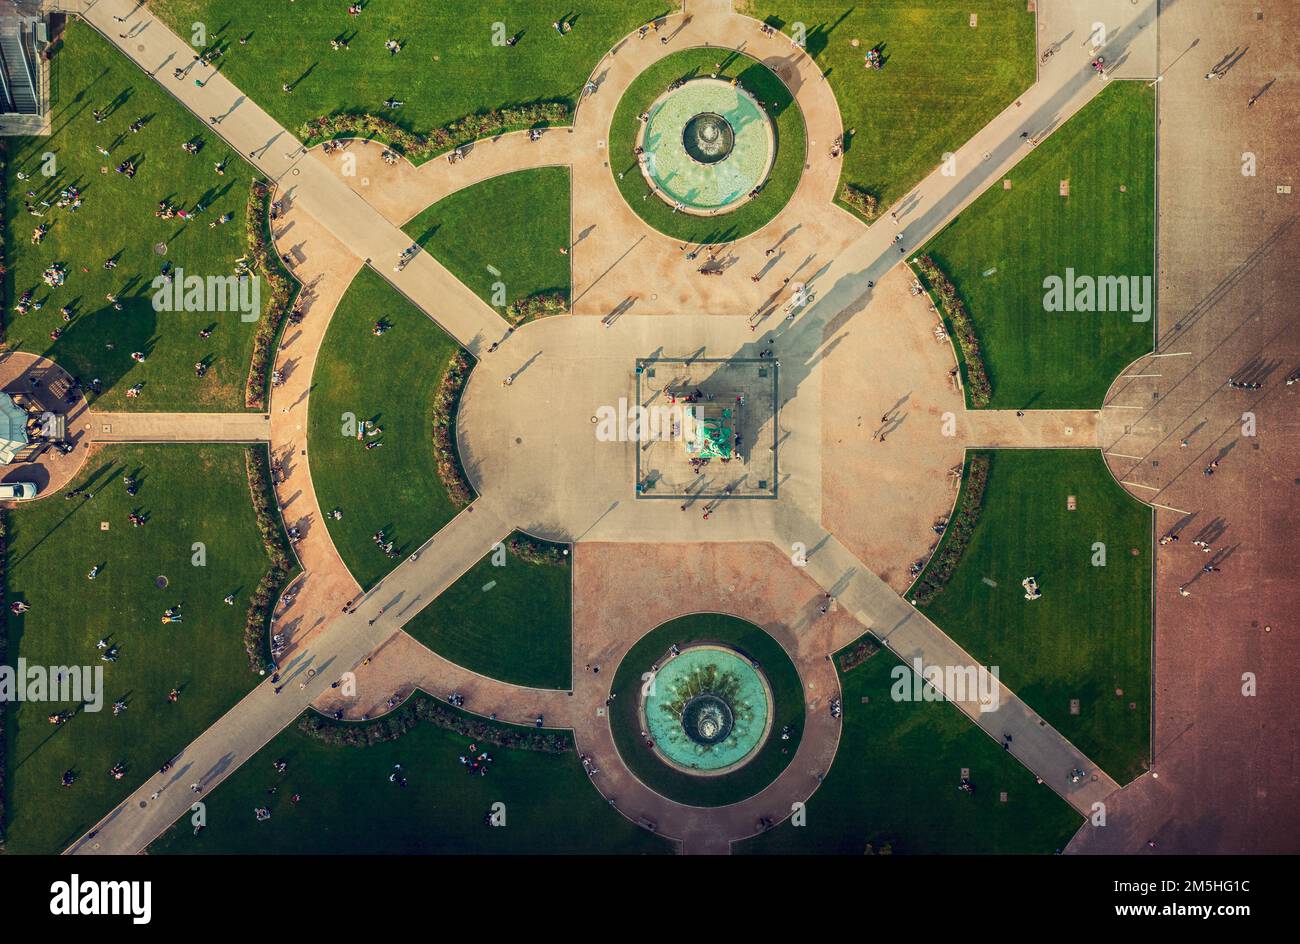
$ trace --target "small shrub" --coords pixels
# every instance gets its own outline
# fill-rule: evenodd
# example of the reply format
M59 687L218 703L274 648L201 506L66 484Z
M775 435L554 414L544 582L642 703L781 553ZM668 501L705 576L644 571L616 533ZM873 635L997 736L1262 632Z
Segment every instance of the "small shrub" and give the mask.
M840 196L841 201L854 210L868 221L874 221L878 213L878 201L875 195L860 186L846 182L843 187Z
M507 306L505 314L509 322L515 325L547 315L563 313L567 311L568 301L566 293L558 292L556 293L540 293L529 296L511 303Z
M863 637L853 648L840 656L840 668L842 672L847 672L862 664L880 651L880 646L873 637L868 635Z

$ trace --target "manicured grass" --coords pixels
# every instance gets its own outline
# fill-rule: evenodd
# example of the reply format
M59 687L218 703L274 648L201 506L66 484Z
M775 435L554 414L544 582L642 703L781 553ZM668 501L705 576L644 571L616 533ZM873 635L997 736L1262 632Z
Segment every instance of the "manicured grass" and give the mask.
M1135 322L1130 312L1065 312L1045 310L1045 277L1064 277L1068 267L1080 276L1145 276L1152 283L1154 251L1154 92L1144 82L1114 82L1010 171L1011 189L994 186L924 247L964 298L977 332L992 387L991 409L1099 408L1112 381L1131 361L1152 348L1154 299L1146 322ZM1061 180L1069 180L1069 197L1060 196Z
M587 0L577 5L559 5L541 0L516 0L496 8L465 0L432 3L427 0L370 0L360 16L348 16L348 2L298 2L291 10L260 0L159 0L150 6L179 35L190 36L193 22L206 23L208 44L222 46L221 71L286 127L295 131L307 120L338 112L367 112L388 117L411 131L429 131L466 115L522 103L557 99L573 104L593 69L612 46L642 23L672 7L662 0ZM494 24L501 22L506 36L519 36L515 46L493 45ZM573 29L561 37L551 25L567 12ZM391 38L405 44L401 52L391 56L383 45ZM399 110L386 110L382 103L391 97L406 101ZM348 51L331 50L331 39L347 40ZM285 82L294 84L292 95L281 92Z
M472 775L457 757L472 754L470 739L426 722L396 740L363 747L328 745L290 726L207 797L207 827L196 837L187 815L150 847L150 853L267 854L650 854L672 852L669 843L637 827L611 808L590 783L574 751L557 754L476 745L494 758L485 776ZM488 827L483 818L497 802L505 805L506 826ZM404 789L387 779L399 763L408 784ZM251 810L264 805L271 810L271 820L258 823ZM275 773L273 763L282 759L289 765L283 775Z
M438 476L433 449L434 424L433 395L457 346L452 339L368 266L360 272L335 310L313 373L309 417L310 457L314 487L331 536L345 564L363 587L368 589L452 518L457 512ZM371 538L380 529L394 544L395 557L388 557ZM383 431L358 441L357 430L364 420ZM382 337L372 335L374 324L382 318L392 326ZM339 521L328 516L335 507L344 513ZM376 442L383 445L368 450L364 444Z
M705 244L723 242L749 234L769 222L786 205L798 184L806 156L806 132L803 116L783 82L761 63L740 53L714 49L691 49L670 55L644 70L628 87L617 107L610 128L610 168L621 192L631 208L650 226L674 238ZM776 158L760 194L732 211L712 217L675 213L670 205L652 193L633 153L642 127L639 118L674 80L715 75L722 79L737 78L743 87L762 103L774 124L777 147Z
M862 855L869 843L877 854L887 845L893 854L1040 854L1063 848L1083 821L1076 812L953 706L942 702L895 701L891 696L895 670L901 670L911 687L911 670L886 649L842 675L843 729L835 760L824 782L808 802L806 826L796 827L788 820L769 832L734 846L735 853L827 853ZM958 790L963 768L969 768L973 795Z
M58 853L215 721L254 684L241 639L250 594L269 567L251 506L243 446L148 445L108 447L93 455L78 482L92 497L52 497L10 512L5 604L24 599L32 608L22 616L8 615L8 662L42 666L88 666L103 669L103 707L98 713L81 710L60 728L46 722L50 713L78 708L73 702L22 702L9 705L5 758L8 796L7 850L22 853ZM117 662L103 663L95 643L102 638L120 649ZM181 605L182 623L160 624L164 609ZM123 780L111 779L109 769L120 760L129 768ZM73 787L62 789L59 779L68 768L78 776ZM127 520L132 510L147 517L147 525L134 529ZM137 496L125 493L124 473L139 481ZM195 566L196 542L204 545L205 565ZM115 718L110 706L124 698L128 709ZM176 704L166 700L173 686L182 692ZM169 580L164 590L154 584L160 574ZM101 568L93 582L86 575L97 564ZM235 594L236 605L223 605L226 594Z
M1116 484L1096 450L992 451L982 514L960 563L944 590L922 611L983 664L1000 667L1000 680L1118 781L1125 784L1144 770L1150 753L1151 513ZM1042 591L1041 599L1026 601L1020 581L1034 575ZM1095 541L1105 544L1105 566L1093 566ZM1079 714L1070 714L1071 699L1079 699ZM1077 499L1077 511L1066 510L1070 495Z
M794 666L778 642L760 628L737 617L710 613L699 613L671 620L642 637L619 663L611 689L615 699L609 713L614 742L628 768L642 783L666 797L689 805L710 807L727 805L757 794L780 774L794 757L802 735L805 712L802 685ZM692 644L713 643L728 646L758 662L770 686L774 703L771 727L767 740L752 759L735 772L716 776L700 776L683 773L667 765L640 737L639 707L644 673L661 660L675 642L683 649ZM790 740L782 740L779 733L788 725L791 729Z
M571 575L567 557L562 563L529 562L504 545L483 558L404 627L407 632L446 659L486 676L520 685L539 688L568 689L571 683Z
M87 386L98 377L104 390L95 405L101 409L180 410L243 410L256 322L242 322L239 311L155 311L151 284L166 262L192 276L232 276L236 259L248 252L244 222L253 170L93 30L73 19L51 64L52 136L7 139L6 212L10 270L6 278L5 330L11 346L52 357ZM188 211L201 204L203 211L190 221L156 218L157 205L164 200ZM61 261L68 272L64 286L51 289L41 281L44 268ZM60 191L71 186L81 190L84 205L75 210L57 207ZM13 306L28 289L43 309L18 315ZM43 222L51 229L40 245L31 245L32 230ZM128 158L139 167L134 180L114 170ZM180 146L191 139L204 142L198 155L187 155ZM139 399L126 399L126 390L136 383L145 384ZM210 367L202 379L195 377L194 364L202 360ZM40 219L23 209L26 200L45 213ZM118 312L105 297L114 292L124 308ZM234 216L226 225L207 226L228 212ZM148 121L137 134L127 129L140 118ZM64 324L60 307L70 307L73 319ZM96 108L108 114L101 125L93 119ZM214 172L214 164L227 161L223 177ZM146 363L134 363L132 352L146 354ZM58 172L46 178L44 166L53 166ZM96 145L109 149L109 158L97 153ZM64 332L56 342L49 335L57 328ZM207 340L198 336L205 327L213 330ZM103 268L108 259L116 259L116 269ZM164 256L154 252L159 243L167 246Z
M836 95L847 137L841 181L861 186L876 196L883 212L939 164L945 152L954 152L1035 81L1034 14L1026 12L1025 0L989 0L974 6L960 0L877 0L865 5L837 0L748 0L736 3L739 11L767 21L792 35L795 24L804 24L807 50L822 69ZM864 68L865 52L881 43L885 64L879 71ZM968 17L978 11L978 28L970 29Z
M434 204L406 224L404 231L486 302L503 312L509 303L537 294L560 294L567 300L570 289L569 257L559 251L570 246L570 175L568 167L546 167L503 175L463 189Z

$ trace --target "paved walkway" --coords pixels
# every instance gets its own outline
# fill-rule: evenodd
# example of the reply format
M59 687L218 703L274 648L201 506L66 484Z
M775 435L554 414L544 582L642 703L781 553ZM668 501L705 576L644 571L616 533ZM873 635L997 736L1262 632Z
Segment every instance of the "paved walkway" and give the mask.
M270 439L270 419L268 415L255 413L160 413L138 412L98 412L91 410L87 416L89 439L98 443L215 442L247 443L266 442Z
M803 277L816 301L790 319L752 334L744 309L730 317L680 318L680 298L668 314L620 318L612 331L592 319L549 319L524 326L478 365L467 387L459 424L461 452L483 496L363 598L351 614L318 606L316 618L287 661L280 692L264 683L182 752L170 777L155 777L74 846L72 851L137 852L186 810L192 798L185 784L213 786L322 694L337 675L358 665L516 526L574 541L755 541L775 544L783 557L796 541L809 547L806 574L903 658L945 667L969 667L974 661L822 526L822 364L838 330L870 317L868 280L877 281L902 260L892 236L902 231L904 250L920 244L1028 153L1022 130L1041 141L1103 87L1087 66L1090 50L1065 41L1031 89L957 152L957 177L933 173L896 207L902 229L876 224ZM712 521L691 513L684 521L674 504L633 498L635 444L592 449L590 415L597 405L636 395L631 364L651 352L709 357L751 355L769 338L780 352L781 399L778 435L782 451L780 501L732 502ZM335 239L342 253L372 264L474 353L504 335L505 322L423 252L401 274L390 271L407 238L384 215L321 160L304 154L298 142L217 73L202 86L158 80L198 115L219 118L213 129L281 185L281 192L302 215L304 229L277 234L297 244L293 263L307 273L315 245L306 218ZM956 704L995 738L1013 734L1015 755L1082 812L1117 786L1004 687L996 713L952 692ZM634 58L627 42L597 70L601 90L579 106L574 141L612 109L622 85L656 57L681 47L644 43ZM163 70L193 55L184 43L143 12L130 17L118 45L148 70ZM782 71L809 116L812 162L839 117L816 102L830 95L802 55L786 48ZM968 435L1029 445L1059 444L1076 419L1046 414L1035 419L996 417L976 421ZM677 826L661 830L692 850L717 851L754 828L669 808ZM726 4L700 1L672 28L701 42L758 33L753 21L732 16ZM583 209L582 200L613 185L596 154L575 163L575 228L586 212L606 217L626 212L620 198ZM1146 41L1140 24L1153 8L1115 5L1118 17L1105 52L1112 63L1122 61ZM302 423L309 387L300 387L295 400L273 399L271 439L302 453ZM824 209L831 174L805 174L791 210L816 219L841 213ZM609 729L578 709L574 718L558 707L558 718L574 728L579 747L605 747ZM1067 36L1086 36L1093 14L1080 3L1053 4L1054 26ZM101 0L87 15L110 38L121 35L111 17L128 13L130 0ZM581 230L574 251L576 308L599 280L584 273ZM421 679L436 690L467 683L454 667L433 665ZM307 384L324 325L300 340L302 384ZM797 653L804 680L828 680L824 660ZM482 696L518 706L518 694L495 682ZM575 679L575 706L589 699L587 686ZM339 289L321 290L321 315ZM159 802L141 801L161 785L166 787ZM1087 775L1073 784L1067 774L1076 767ZM287 408L297 426L275 420ZM312 499L303 506L319 521Z
M286 327L275 357L275 366L285 377L283 385L272 389L270 408L270 450L275 461L274 476L277 499L286 526L296 528L301 536L293 547L303 572L289 589L287 606L282 600L275 613L274 632L283 637L285 661L295 659L312 635L342 611L342 607L360 594L360 587L345 566L332 541L313 486L308 445L308 405L316 361L334 310L364 263L290 197L282 198L283 212L272 230L279 250L293 256L295 272L303 287L298 302L304 317L299 325Z

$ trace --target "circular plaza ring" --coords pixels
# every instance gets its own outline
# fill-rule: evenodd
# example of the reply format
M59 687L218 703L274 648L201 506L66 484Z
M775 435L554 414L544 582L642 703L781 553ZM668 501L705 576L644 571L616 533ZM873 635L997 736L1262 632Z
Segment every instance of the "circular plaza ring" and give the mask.
M689 80L665 92L648 108L638 142L642 150L639 163L642 174L657 197L685 213L708 216L732 211L752 198L765 183L775 160L777 145L774 124L759 102L737 82L708 78Z

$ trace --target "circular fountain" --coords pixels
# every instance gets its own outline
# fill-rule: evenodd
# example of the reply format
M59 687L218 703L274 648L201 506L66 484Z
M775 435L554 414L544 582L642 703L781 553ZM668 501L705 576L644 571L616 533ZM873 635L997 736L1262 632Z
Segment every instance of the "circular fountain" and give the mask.
M654 743L657 755L673 767L692 774L717 775L734 771L752 759L770 731L772 720L772 692L762 671L737 651L717 645L699 645L686 648L660 666L645 691L640 710L643 728Z
M776 155L775 125L756 99L740 85L719 79L701 78L689 80L661 95L648 109L638 143L644 152L639 167L659 198L688 214L709 215L731 211L749 200L766 181Z

